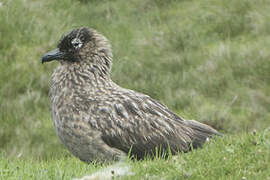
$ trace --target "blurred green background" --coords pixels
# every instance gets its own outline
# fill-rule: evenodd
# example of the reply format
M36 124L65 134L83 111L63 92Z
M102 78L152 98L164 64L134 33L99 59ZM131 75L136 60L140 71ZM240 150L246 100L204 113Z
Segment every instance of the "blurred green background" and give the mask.
M46 52L54 48L63 34L68 32L72 29L82 26L92 27L106 36L111 41L114 57L112 75L113 80L121 86L145 93L167 105L171 109L186 119L195 119L208 124L227 134L238 134L255 129L261 130L270 127L270 2L266 0L207 0L203 1L191 0L102 0L63 0L59 1L49 0L38 1L32 0L2 0L0 10L0 151L10 158L16 157L40 159L55 158L64 155L70 156L56 136L50 116L48 91L50 77L58 62L41 65L41 56Z

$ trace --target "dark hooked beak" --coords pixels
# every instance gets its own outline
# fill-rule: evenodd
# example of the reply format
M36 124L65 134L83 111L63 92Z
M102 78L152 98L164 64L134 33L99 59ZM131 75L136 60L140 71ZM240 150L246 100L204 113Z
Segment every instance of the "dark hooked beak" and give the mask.
M45 54L42 58L42 65L44 62L48 62L54 60L64 59L65 54L59 50L59 48L56 49L51 51Z

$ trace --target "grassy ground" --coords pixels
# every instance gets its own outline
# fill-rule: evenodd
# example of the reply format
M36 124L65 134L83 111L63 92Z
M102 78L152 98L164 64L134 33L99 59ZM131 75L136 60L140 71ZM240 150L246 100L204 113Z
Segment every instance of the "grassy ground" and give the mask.
M136 161L134 162L128 160L123 164L131 166L130 175L120 179L154 179L214 179L212 180L221 179L270 179L269 165L270 159L270 142L268 138L270 137L270 129L267 130L263 132L250 134L244 134L236 136L226 137L222 139L218 139L207 144L201 149L197 150L177 156L167 159L157 158L153 160ZM60 158L55 158L48 160L39 161L31 160L16 160L0 159L0 179L68 179L81 177L102 169L102 166L87 165L72 157L61 156Z
M269 147L260 150L267 158L256 156L258 148L249 143L250 136L244 134L255 129L262 134L270 124L270 3L266 0L243 0L239 1L231 0L224 1L216 0L197 1L155 0L117 0L111 1L99 0L67 0L57 1L49 0L45 1L23 0L3 0L0 9L0 119L0 124L1 177L30 177L41 176L54 178L53 173L57 178L61 178L62 168L65 173L70 173L67 177L84 175L96 169L81 163L71 157L56 137L52 124L49 112L48 84L50 75L57 64L52 63L42 67L40 58L47 51L53 49L63 33L79 26L88 26L96 29L108 37L112 44L114 55L114 63L112 77L121 86L139 91L147 94L169 106L175 112L187 119L195 119L211 125L226 134L226 138L201 150L180 156L179 163L164 160L146 161L150 168L143 168L144 162L131 163L139 177L144 177L143 173L158 174L171 179L178 177L173 171L177 169L183 157L187 164L179 166L194 178L206 177L207 172L214 177L220 176L225 179L225 174L234 177L248 176L249 170L254 178L259 174L262 179L267 176L264 167L269 167L265 160L269 159ZM230 144L235 149L228 158L232 161L220 161ZM170 174L166 175L167 162L171 168ZM41 168L49 170L40 173ZM241 146L242 142L248 146ZM214 162L215 157L219 160Z

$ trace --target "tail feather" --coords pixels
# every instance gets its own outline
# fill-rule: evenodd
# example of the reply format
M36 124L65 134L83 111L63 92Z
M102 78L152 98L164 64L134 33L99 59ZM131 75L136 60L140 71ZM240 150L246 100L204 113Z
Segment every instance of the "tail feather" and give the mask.
M193 130L192 145L195 148L202 146L202 144L210 138L214 136L221 136L223 135L211 127L207 125L194 120L185 120L185 122L184 123Z

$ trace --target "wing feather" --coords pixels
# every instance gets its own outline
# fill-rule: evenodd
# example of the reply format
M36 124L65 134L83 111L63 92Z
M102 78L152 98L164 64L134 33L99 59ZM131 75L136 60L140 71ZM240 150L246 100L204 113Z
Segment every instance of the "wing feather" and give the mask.
M180 151L188 151L190 147L190 143L192 142L192 129L186 126L183 119L174 113L170 111L167 107L147 96L133 91L127 91L122 94L122 98L115 99L114 104L110 104L110 110L107 111L112 114L108 118L107 114L101 121L111 121L112 125L110 129L100 129L103 133L102 137L103 141L111 147L119 149L127 153L131 150L131 153L141 159L147 152L151 154L155 152L156 146L167 152L168 145L173 153Z

